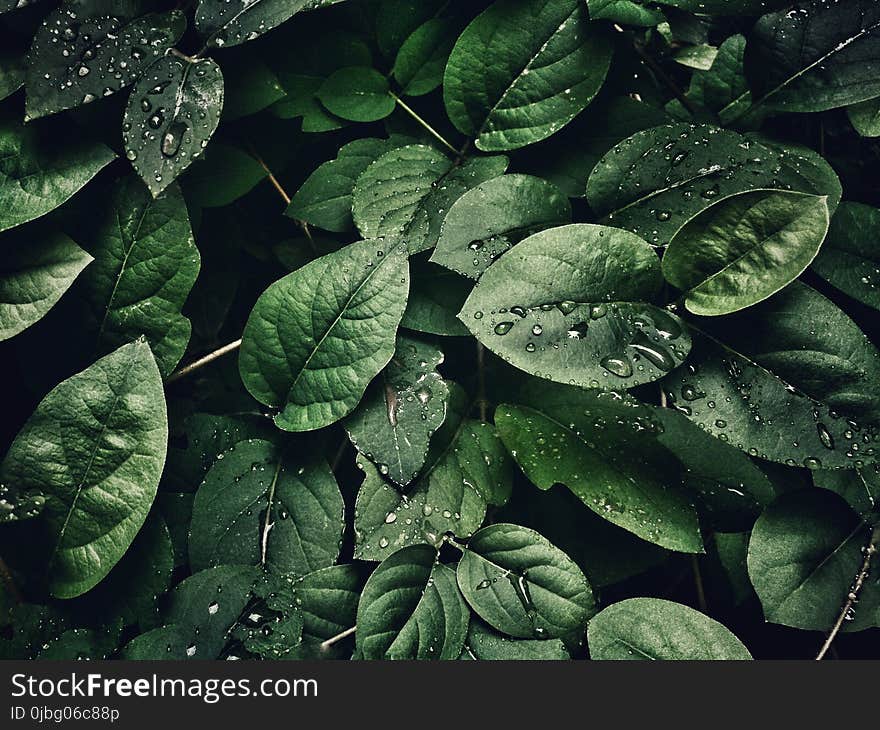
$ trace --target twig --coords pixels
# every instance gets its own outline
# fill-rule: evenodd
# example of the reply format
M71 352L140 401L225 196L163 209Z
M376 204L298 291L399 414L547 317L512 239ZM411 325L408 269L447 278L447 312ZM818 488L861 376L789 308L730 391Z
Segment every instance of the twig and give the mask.
M459 156L459 151L441 135L427 122L420 116L393 92L389 91L389 94L402 109L406 112L418 123L457 157Z
M817 655L815 660L822 660L831 647L846 620L851 616L858 598L870 571L872 557L877 551L880 540L880 523L874 527L868 544L866 548L863 563L852 585L839 615L832 629Z
M188 365L183 367L168 377L166 381L166 385L173 383L188 376L197 370L209 364L223 356L236 350L241 346L243 340L239 339L216 350Z
M23 602L23 597L17 586L10 570L1 556L0 558L0 577L8 588L14 603L19 604Z
M691 116L697 116L697 111L691 102L670 76L669 76L650 54L647 53L639 41L634 41L633 46L637 53L657 77L674 95Z
M322 642L320 646L321 650L325 650L328 649L336 643L356 633L357 626L356 625Z

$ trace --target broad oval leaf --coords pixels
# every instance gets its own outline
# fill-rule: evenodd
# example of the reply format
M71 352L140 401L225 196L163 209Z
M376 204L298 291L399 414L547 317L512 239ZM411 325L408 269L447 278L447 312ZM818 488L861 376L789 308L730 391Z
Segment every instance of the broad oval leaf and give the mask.
M439 18L435 17L427 21L416 29L402 45L397 54L392 73L406 95L411 96L420 96L432 92L442 84L445 69L449 56L456 41L459 25L454 18Z
M7 118L0 120L0 197L4 202L0 214L0 232L38 218L53 210L68 200L116 157L105 145L84 139L77 134L71 137L66 125L63 132L57 120L30 124L26 127Z
M0 247L6 249L0 271L0 341L13 337L40 320L58 301L84 269L93 261L92 257L64 234L45 231L31 230L29 236L19 234L7 235L0 243ZM34 235L38 240L33 242L29 239Z
M632 598L611 605L592 618L588 627L588 643L592 660L688 660L693 661L728 660L751 660L751 654L738 638L720 623L685 605L655 598Z
M545 387L546 399L540 408L506 405L498 406L495 418L501 438L529 479L541 489L547 490L557 483L563 484L597 515L651 543L673 550L698 554L703 550L697 513L680 487L681 479L679 465L657 440L664 428L648 407L611 393Z
M357 227L366 238L400 235L404 238L411 254L432 248L438 240L445 214L458 198L481 183L503 174L508 164L507 157L499 156L469 160L457 166L443 154L425 145L410 145L392 150L375 160L357 180L352 197L352 212Z
M396 109L396 101L391 95L388 80L379 71L368 67L346 67L336 71L322 83L316 92L316 96L330 113L345 120L364 123L379 121L389 116Z
M305 644L321 642L336 636L356 624L358 603L364 580L357 566L349 564L333 566L310 573L297 579L293 585L295 603L303 619L303 639ZM321 648L318 652L326 654L327 649Z
M871 540L871 530L839 496L822 489L808 489L784 495L767 509L754 526L748 548L748 570L751 581L761 601L766 621L808 630L830 631L841 612L865 558L864 551ZM859 630L879 624L880 588L874 580L868 580L859 593L854 612L844 624L843 630Z
M612 47L601 25L590 25L586 4L581 0L497 0L465 29L451 53L444 77L444 99L450 119L463 134L475 137L477 148L486 151L501 151L519 148L546 138L568 123L590 103L602 86L610 64Z
M782 189L829 196L829 209L833 212L841 198L841 187L836 175L824 159L812 152L801 148L772 147L734 132L707 125L676 124L657 127L637 133L618 144L598 162L587 183L587 199L594 211L604 217L603 222L632 230L654 245L667 245L676 231L692 217L715 202L738 193L758 189Z
M686 293L684 303L689 311L702 316L717 316L732 313L763 301L786 286L803 273L816 256L828 230L829 216L827 198L804 194L775 191L754 191L735 195L714 204L690 220L674 235L664 256L662 266L665 279Z
M880 248L876 243L880 234L880 210L860 203L845 202L840 206L832 219L827 239L811 268L821 277L846 294L869 306L880 309Z
M221 47L233 46L253 40L268 31L280 25L298 13L336 4L343 0L248 0L247 2L233 3L226 0L199 0L195 18L196 29L210 46Z
M121 558L144 523L153 502L164 463L168 431L164 392L159 372L146 341L138 340L97 361L91 367L56 386L43 400L16 437L0 468L0 483L7 485L4 504L8 505L2 521L26 517L41 506L43 519L53 544L49 560L49 590L60 599L78 596L98 584Z
M192 569L199 570L224 564L258 565L273 571L302 575L333 565L338 557L344 528L344 504L337 483L326 465L316 459L300 464L269 441L247 440L220 454L195 495L189 541L189 556Z
M766 15L760 19L750 35L745 57L746 71L758 103L777 110L791 112L817 112L880 97L880 80L872 70L880 58L880 7L872 0L842 0L835 2L813 0L798 3L791 9Z
M259 577L259 570L250 566L231 566L225 565L198 572L182 581L171 594L170 604L165 614L166 625L136 637L123 649L122 658L130 660L203 660L219 658L229 642L229 633L251 600L253 587Z
M147 338L162 374L167 377L179 363L190 341L191 323L181 312L200 271L200 257L193 238L186 204L177 184L170 186L160 198L154 199L139 179L131 175L115 184L109 200L103 209L90 207L73 220L80 243L95 261L80 279L77 288L87 331L93 336L96 350L103 353L142 336ZM95 216L95 208L102 212Z
M155 197L168 187L202 152L219 124L223 103L224 82L220 68L212 59L202 59L191 62L173 55L166 55L151 65L134 86L126 108L123 127L123 140L127 157Z
M405 486L413 480L424 464L431 436L445 421L449 388L436 369L444 360L443 352L418 340L398 336L394 357L383 372L367 390L363 399L357 408L346 420L344 425L353 444L360 452L377 465L382 473L400 486Z
M409 269L406 249L399 242L363 241L322 257L273 284L259 298L245 327L239 362L242 380L252 396L266 405L283 409L274 419L279 428L291 431L309 431L327 426L349 414L360 401L369 383L390 361L394 352L396 331L404 311L409 289Z
M587 388L622 389L661 379L684 360L690 348L690 339L685 327L675 316L642 301L652 299L660 288L660 264L650 245L627 231L594 225L578 224L546 230L525 240L501 256L482 277L462 308L459 318L485 346L515 366L538 377Z
M187 23L181 12L155 13L135 17L125 12L128 8L122 3L92 5L82 0L75 0L55 10L45 18L33 41L28 57L26 119L33 119L91 102L110 95L134 82L141 73L180 39Z
M571 206L565 195L553 184L543 179L526 175L503 175L482 183L466 193L452 205L443 222L440 236L430 260L474 280L479 278L496 258L523 239L546 228L565 224L571 222Z
M465 646L459 658L463 660L493 661L530 660L544 661L555 660L570 660L571 657L562 640L521 639L512 639L496 632L477 619L472 617Z
M436 549L425 544L401 549L380 564L367 581L358 604L356 643L357 649L364 660L395 659L449 660L458 658L467 636L469 612L456 583L455 571L439 562Z
M595 613L595 603L591 587L581 571L571 559L533 530L510 524L495 524L478 531L468 542L457 569L458 586L470 606L483 620L502 633L519 638L567 638L577 643L582 640L588 619Z
M821 295L804 285L796 284L757 307L738 316L713 338L697 335L688 365L675 371L663 384L671 403L709 433L755 456L795 466L812 468L852 468L876 461L877 429L853 419L864 417L875 421L877 412L878 352L851 320Z

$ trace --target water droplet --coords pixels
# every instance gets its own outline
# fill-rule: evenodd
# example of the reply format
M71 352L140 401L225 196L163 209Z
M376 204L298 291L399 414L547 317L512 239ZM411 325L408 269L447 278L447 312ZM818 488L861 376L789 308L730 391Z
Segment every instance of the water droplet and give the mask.
M495 334L503 336L510 332L514 324L513 322L500 322L494 329Z

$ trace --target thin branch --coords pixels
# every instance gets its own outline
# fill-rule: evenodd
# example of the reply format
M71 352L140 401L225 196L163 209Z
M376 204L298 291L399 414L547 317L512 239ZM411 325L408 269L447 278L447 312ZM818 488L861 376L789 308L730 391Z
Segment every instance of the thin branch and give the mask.
M336 643L356 633L357 626L356 625L322 642L320 646L321 650L327 650Z
M216 350L188 365L183 367L179 370L167 378L166 385L173 383L186 377L201 368L213 362L221 357L238 349L242 345L242 340L240 339Z
M831 647L846 620L851 619L861 591L870 571L872 558L877 551L880 540L880 523L873 528L869 542L864 551L864 559L861 567L853 582L845 602L833 627L817 655L815 660L822 660Z
M450 143L426 121L393 92L389 91L389 95L395 100L397 104L428 132L456 156L459 157L459 151Z
M657 62L644 48L639 41L634 41L633 46L637 53L660 81L668 88L687 111L693 116L697 116L697 111L691 102L675 82Z
M1 556L0 559L0 578L7 587L14 603L19 604L23 602L23 597L15 581L11 571Z

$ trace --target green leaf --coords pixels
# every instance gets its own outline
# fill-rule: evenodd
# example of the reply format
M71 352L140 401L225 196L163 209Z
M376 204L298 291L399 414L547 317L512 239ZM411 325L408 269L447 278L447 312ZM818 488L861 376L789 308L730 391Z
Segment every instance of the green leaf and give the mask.
M682 490L678 464L656 439L663 427L648 407L621 398L615 393L560 391L547 390L547 400L542 411L527 407L503 405L496 410L496 424L502 439L528 478L539 488L546 490L558 483L564 484L590 509L604 519L650 542L672 550L693 553L702 552L703 546L696 512Z
M858 133L863 137L876 137L880 136L880 98L878 98L852 105L847 108L847 112L851 123Z
M102 208L84 208L75 220L79 243L95 259L78 282L77 291L83 306L84 330L92 335L96 351L105 353L142 336L147 338L162 375L167 377L179 363L189 343L192 324L180 313L199 274L200 258L193 239L187 208L178 186L173 184L159 199L153 199L145 186L135 176L129 176L115 184L109 200Z
M721 660L751 660L751 654L738 638L722 625L688 606L655 598L633 598L610 605L592 619L587 630L591 659L598 660L684 660L698 661Z
M660 265L652 249L643 240L626 231L594 225L579 224L546 230L525 240L501 256L482 277L463 307L459 317L485 346L516 367L538 377L582 387L616 389L632 387L661 378L683 361L689 350L690 338L679 319L651 305L639 302L653 298L660 287Z
M820 156L800 148L772 147L749 139L735 132L706 125L677 124L653 128L636 134L617 145L595 166L587 185L587 197L591 207L607 224L628 228L655 245L667 245L677 230L696 214L719 200L741 192L759 189L786 189L829 196L829 209L833 212L840 199L840 186L835 174Z
M350 564L329 567L308 574L297 579L293 584L295 603L303 618L303 641L321 642L334 637L356 624L358 603L363 585L363 580L357 567Z
M357 179L373 161L397 146L395 138L385 140L366 138L353 141L341 147L336 158L322 164L307 179L293 197L292 202L286 211L286 215L332 232L346 232L353 229L352 208L352 195Z
M874 464L860 469L828 471L812 471L813 481L816 486L836 493L843 497L854 510L868 520L876 508L877 502L880 497L880 465Z
M0 469L0 482L13 491L4 496L11 508L2 521L24 517L39 507L52 545L49 563L49 591L59 598L73 598L96 586L122 557L143 524L155 496L164 461L167 442L167 418L161 377L146 341L138 340L97 361L89 368L58 385L42 401L14 440Z
M768 508L755 524L748 549L748 572L760 600L767 621L806 630L829 631L835 623L864 561L864 550L870 542L871 530L839 496L821 489L810 489L785 495ZM862 588L854 613L844 625L844 630L857 631L877 624L877 610L880 605L880 589L874 580L868 580Z
M461 196L451 207L443 223L440 236L430 260L470 278L478 279L498 256L523 239L546 228L571 222L571 207L566 197L555 185L539 178L526 175L503 175L482 183Z
M227 62L225 66L225 95L222 121L226 122L253 115L269 107L276 102L284 98L285 92L274 72L253 52L246 55L240 55L235 61Z
M508 164L507 158L502 156L472 159L457 167L445 156L433 148L425 145L410 145L392 150L375 160L358 179L353 192L352 206L355 223L365 238L374 238L401 235L406 241L411 254L432 248L439 238L446 211L464 194L481 183L503 174Z
M880 354L849 318L829 301L805 285L795 284L756 308L725 321L723 330L709 332L719 339L696 336L688 367L676 370L664 383L670 402L709 433L755 456L786 464L811 468L851 468L876 461L876 429L851 419L865 417L876 421Z
M346 67L335 72L316 90L316 96L328 111L342 119L358 122L374 122L384 119L395 111L396 103L390 92L388 81L380 72L368 67Z
M6 340L18 334L38 321L53 307L81 273L94 259L62 233L42 232L31 229L28 237L20 233L6 236L0 243L5 250L4 260L0 268L0 340ZM36 243L29 240L32 235L37 237Z
M707 71L712 68L718 54L718 48L707 44L684 47L674 55L674 60L681 65L687 67L703 71Z
M110 14L106 4L93 5L83 0L74 0L48 14L37 32L28 55L26 121L91 102L112 94L131 84L155 61L181 39L187 22L182 12L155 13L133 17L125 2L110 3Z
M289 658L302 642L303 622L302 613L297 609L293 586L294 576L267 572L262 575L253 588L253 603L247 608L250 612L239 620L229 633L232 639L241 643L250 658L277 660ZM228 654L226 658L231 659L235 654Z
M356 643L358 652L365 660L388 659L450 660L458 658L467 636L469 612L456 583L455 571L440 562L434 547L417 545L397 551L380 564L367 581L358 605Z
M0 215L0 232L38 218L60 206L82 188L103 168L115 158L115 154L107 147L76 135L71 137L68 125L64 125L65 131L56 123L33 123L25 127L8 119L0 120L0 197L4 202Z
M775 110L789 112L816 112L861 102L880 96L880 80L871 68L880 58L880 6L871 0L848 0L830 3L822 0L797 3L793 10L781 11L763 16L755 26L749 38L745 58L746 72L758 103Z
M168 187L203 151L219 124L223 103L224 83L220 68L211 58L191 62L169 54L152 64L134 86L126 108L123 127L123 139L127 157L155 197Z
M581 642L588 619L596 611L592 589L583 574L571 559L534 531L513 524L494 524L480 530L468 542L457 569L458 586L470 606L481 618L498 631L516 638L569 638L576 642Z
M344 504L334 477L326 465L316 458L301 465L269 441L247 440L238 443L218 457L195 496L189 542L190 565L194 571L225 564L259 565L273 571L303 575L334 564L339 554L344 526Z
M244 5L233 4L224 0L199 0L195 18L196 29L207 42L209 46L220 47L233 46L253 40L268 31L280 25L298 13L332 5L343 0L254 0Z
M136 637L123 650L122 658L130 660L203 660L219 658L229 642L228 632L238 620L251 598L251 590L259 575L257 568L247 566L219 566L192 575L179 584L171 595L170 605L165 615L166 625Z
M827 198L779 191L751 191L724 199L704 210L685 224L673 237L663 257L663 274L669 282L686 293L684 303L688 310L701 316L718 316L732 313L759 303L782 289L802 274L817 255L828 231L829 217Z
M233 146L217 143L210 146L202 157L188 170L183 182L187 200L192 204L201 208L220 207L231 204L251 191L267 174L262 165L249 154Z
M444 336L468 336L468 329L456 318L472 288L472 283L453 272L428 262L412 261L412 284L408 304L401 323L401 327L418 332Z
M664 21L664 16L660 11L646 7L637 2L630 0L587 0L590 17L595 20L608 20L625 25L646 26L655 26Z
M584 0L497 0L465 29L452 51L444 77L444 99L449 117L461 133L476 138L476 147L484 151L501 151L519 148L549 137L568 123L591 102L602 86L610 64L612 47L602 27L590 25Z
M442 84L447 61L457 38L459 24L454 18L432 18L417 28L405 41L398 52L392 73L406 96L420 96L432 92Z
M442 352L420 341L398 336L395 353L390 363L367 390L359 406L346 420L344 425L353 444L360 452L377 465L381 473L402 487L410 483L420 471L427 455L430 438L445 419L449 391L446 383L436 369L444 361Z
M570 660L571 658L562 641L556 640L524 639L512 639L497 633L477 619L472 618L466 642L460 660L495 660L500 661L521 660Z
M242 381L253 396L266 405L283 409L274 419L283 430L304 431L325 427L348 415L360 401L368 384L390 361L394 352L396 331L405 308L409 286L409 267L405 248L399 244L364 240L322 257L271 285L258 300L245 327L239 362Z
M25 84L26 70L26 58L24 54L10 49L3 49L0 53L0 100L6 99L21 88Z
M880 232L880 210L863 204L847 202L841 205L832 219L827 239L812 267L817 274L841 291L866 305L880 309L880 291L877 287L880 282L880 249L877 245L877 236Z
M60 661L105 660L117 649L119 633L111 630L108 634L103 634L99 631L91 629L71 629L46 644L37 658L43 661L49 660Z
M380 0L375 13L375 31L377 44L382 54L388 58L393 58L409 37L423 24L444 12L447 3L443 0Z

